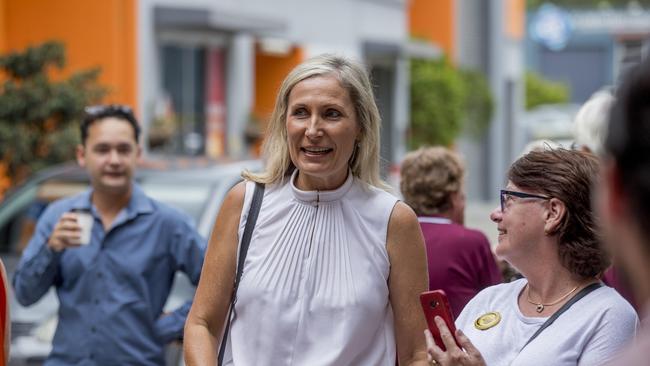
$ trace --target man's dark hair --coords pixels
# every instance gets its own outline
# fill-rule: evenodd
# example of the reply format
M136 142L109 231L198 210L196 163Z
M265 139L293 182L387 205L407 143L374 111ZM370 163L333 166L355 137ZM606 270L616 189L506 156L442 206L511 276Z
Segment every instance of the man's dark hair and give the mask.
M136 144L139 140L140 132L140 126L130 107L123 105L111 104L109 105L104 105L90 106L85 108L80 128L81 138L82 144L85 144L88 136L88 129L95 121L111 117L121 119L126 121L133 127Z
M605 152L615 160L619 170L622 187L630 199L632 209L645 233L646 237L650 238L650 210L650 59L647 59L629 71L625 80L617 92L616 102L611 111L608 134L605 140Z
M519 188L524 189L558 199L565 204L566 212L559 227L555 233L559 238L558 248L559 256L563 266L573 273L584 278L591 278L600 274L608 267L610 262L609 257L599 243L594 216L591 205L591 190L599 168L599 162L596 156L591 153L573 150L559 149L550 149L541 151L532 151L520 158L511 165L507 175L509 180Z

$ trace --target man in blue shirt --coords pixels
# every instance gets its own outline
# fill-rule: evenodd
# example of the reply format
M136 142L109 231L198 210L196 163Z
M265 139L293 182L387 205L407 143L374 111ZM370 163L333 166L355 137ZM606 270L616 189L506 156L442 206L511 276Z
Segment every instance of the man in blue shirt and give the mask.
M138 142L140 128L129 107L110 105L87 108L81 127L82 144L77 147L77 161L89 174L92 188L84 193L52 203L40 217L35 232L26 249L13 279L16 297L21 304L30 305L39 300L51 286L55 286L60 303L58 324L53 342L53 349L45 364L49 366L67 365L164 365L164 344L181 337L185 320L190 307L190 302L169 314L162 314L177 269L185 272L194 284L198 283L206 243L191 225L189 217L146 196L133 181L134 170L141 151ZM90 244L81 245L81 229L75 211L89 211L94 216Z

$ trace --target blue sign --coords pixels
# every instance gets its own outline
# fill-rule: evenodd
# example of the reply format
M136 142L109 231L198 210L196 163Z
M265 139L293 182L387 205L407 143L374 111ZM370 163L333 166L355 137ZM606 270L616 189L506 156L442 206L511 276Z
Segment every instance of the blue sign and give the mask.
M532 39L544 45L550 49L557 51L563 49L567 44L571 36L573 29L573 25L570 16L564 11L558 7L551 4L545 4L538 9L530 24L530 33Z

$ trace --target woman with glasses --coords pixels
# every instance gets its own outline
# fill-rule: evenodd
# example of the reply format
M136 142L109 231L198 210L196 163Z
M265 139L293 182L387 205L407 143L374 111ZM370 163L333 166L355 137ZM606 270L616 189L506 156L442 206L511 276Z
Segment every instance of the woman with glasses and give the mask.
M447 351L435 346L427 330L428 351L433 363L444 365L599 365L611 359L634 335L638 320L632 307L612 288L601 285L599 277L609 264L608 256L600 246L596 234L596 222L590 206L591 185L598 169L598 160L590 153L560 149L533 151L515 161L507 173L508 183L500 193L500 207L491 212L490 219L497 224L498 236L497 256L507 261L522 274L525 278L485 289L470 301L456 321L458 346L444 323L438 322Z

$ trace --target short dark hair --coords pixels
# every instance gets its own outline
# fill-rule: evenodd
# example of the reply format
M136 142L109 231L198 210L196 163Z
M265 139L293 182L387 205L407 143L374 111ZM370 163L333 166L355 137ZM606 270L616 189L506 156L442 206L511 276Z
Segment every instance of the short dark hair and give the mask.
M433 147L421 148L406 155L401 165L401 175L400 188L405 201L419 216L441 214L452 208L452 194L461 191L464 173L464 167L459 156L449 149L439 146Z
M111 117L121 119L127 121L132 127L134 131L134 136L137 144L139 138L141 129L139 124L133 113L132 109L129 106L116 104L110 104L106 105L101 105L89 106L84 109L84 113L80 127L81 139L82 144L85 144L88 136L88 129L95 121Z
M640 64L629 70L624 81L618 90L616 101L611 111L609 125L609 132L605 140L605 152L615 160L621 175L621 185L628 196L634 198L630 200L634 212L646 237L650 239L650 226L645 223L650 222L650 59L647 59Z
M566 205L566 213L560 225L555 233L559 236L558 252L562 265L571 272L584 278L590 278L599 275L609 266L610 260L606 251L601 247L590 199L593 184L599 170L599 162L596 156L588 152L569 150L559 148L531 152L523 156L513 163L507 174L509 180L517 187L558 199Z

